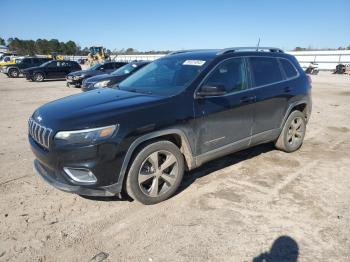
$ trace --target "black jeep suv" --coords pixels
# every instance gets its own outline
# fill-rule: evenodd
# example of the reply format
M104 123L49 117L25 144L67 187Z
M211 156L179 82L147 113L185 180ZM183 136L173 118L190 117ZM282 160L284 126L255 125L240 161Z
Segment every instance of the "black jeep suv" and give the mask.
M298 149L302 144L311 110L311 84L295 58L275 48L259 48L259 51L248 51L252 48L232 48L221 50L180 51L172 53L149 64L119 84L118 88L99 89L67 97L44 105L35 111L29 120L29 141L36 158L34 164L37 171L46 181L58 189L83 195L102 196L113 196L124 190L133 198L145 204L153 204L165 200L174 194L181 182L185 170L191 170L210 160L250 147L263 143L274 142L277 148L286 152L292 152Z
M40 82L45 80L46 79L65 79L66 75L72 72L76 71L81 70L80 66L77 62L73 61L65 60L53 60L45 63L39 66L35 67L28 68L24 70L23 69L23 73L28 81L29 80Z

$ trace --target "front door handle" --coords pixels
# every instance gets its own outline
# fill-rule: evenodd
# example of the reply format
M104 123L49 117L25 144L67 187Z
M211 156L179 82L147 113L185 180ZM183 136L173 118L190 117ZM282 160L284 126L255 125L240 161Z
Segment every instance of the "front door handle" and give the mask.
M245 104L254 102L256 98L256 96L252 96L248 97L242 97L240 100L241 104Z

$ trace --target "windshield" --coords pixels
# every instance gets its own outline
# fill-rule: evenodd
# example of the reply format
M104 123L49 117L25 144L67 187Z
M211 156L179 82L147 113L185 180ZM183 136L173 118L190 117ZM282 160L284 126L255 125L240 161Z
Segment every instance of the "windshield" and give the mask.
M144 67L119 84L119 89L132 92L136 92L160 95L165 96L171 96L185 89L198 75L203 69L206 61L202 60L190 60L183 57L176 57L169 56L159 59Z
M111 75L118 76L120 76L128 74L136 70L139 66L137 64L131 63L129 64L127 64L112 72Z
M102 64L97 64L93 66L88 70L97 70L101 65Z

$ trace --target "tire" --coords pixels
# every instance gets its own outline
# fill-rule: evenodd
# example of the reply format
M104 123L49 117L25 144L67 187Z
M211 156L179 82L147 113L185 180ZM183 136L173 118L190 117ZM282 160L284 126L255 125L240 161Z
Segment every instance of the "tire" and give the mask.
M287 119L280 135L275 143L276 148L285 152L293 152L299 149L302 145L305 136L306 128L306 124L305 115L297 110L292 112Z
M44 76L43 73L35 73L33 77L33 81L38 82L42 82L44 80Z
M133 160L128 173L126 183L126 193L132 198L146 205L155 204L166 200L174 194L178 188L182 180L184 172L184 161L183 156L178 147L170 141L157 141L146 145L140 149Z
M11 69L10 69L8 73L8 76L12 78L18 78L19 76L19 70L15 68Z

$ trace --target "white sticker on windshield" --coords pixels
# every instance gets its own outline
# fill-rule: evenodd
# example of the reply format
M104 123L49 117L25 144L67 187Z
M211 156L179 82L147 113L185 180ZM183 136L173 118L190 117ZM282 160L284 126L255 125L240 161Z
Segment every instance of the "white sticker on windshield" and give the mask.
M185 65L200 66L201 66L207 61L199 60L187 60L182 64Z

